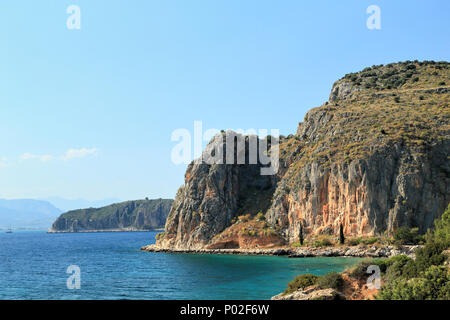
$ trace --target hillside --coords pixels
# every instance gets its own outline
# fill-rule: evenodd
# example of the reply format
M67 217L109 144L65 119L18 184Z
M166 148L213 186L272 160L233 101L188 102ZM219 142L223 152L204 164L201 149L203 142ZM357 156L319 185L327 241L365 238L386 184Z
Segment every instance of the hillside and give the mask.
M275 176L263 176L259 175L260 164L224 165L192 162L187 169L184 184L179 190L165 227L165 232L158 237L157 246L163 248L206 248L267 247L297 242L301 228L307 240L326 235L337 235L341 226L346 237L388 235L401 226L416 227L424 233L442 213L450 200L450 163L449 159L450 139L450 110L449 106L450 64L446 62L409 61L382 66L374 66L357 73L348 74L333 85L329 100L322 105L309 111L295 134L280 138L280 169ZM220 143L231 132L227 131L215 137L210 145Z
M99 208L90 208L70 211L61 215L53 224L52 228L48 231L51 233L61 232L118 231L133 231L159 229L163 227L172 204L173 200L169 199L156 199L154 200L142 200L128 201Z

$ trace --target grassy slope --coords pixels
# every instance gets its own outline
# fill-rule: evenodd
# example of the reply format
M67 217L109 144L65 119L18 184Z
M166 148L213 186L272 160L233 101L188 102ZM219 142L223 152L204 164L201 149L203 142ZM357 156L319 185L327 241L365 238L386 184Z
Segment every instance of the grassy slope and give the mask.
M438 88L450 90L450 64L445 62L439 63L426 63L410 62L369 68L359 73L346 75L342 80L359 89L351 98L327 103L307 113L325 112L332 117L328 125L320 127L317 132L318 140L313 143L297 135L289 137L280 145L281 159L285 158L291 165L287 174L294 178L296 174L304 165L313 161L318 161L324 166L329 166L333 163L344 162L348 163L356 159L364 159L377 150L395 143L402 143L412 149L418 157L426 156L427 147L430 143L449 139L450 121L450 93L435 93Z

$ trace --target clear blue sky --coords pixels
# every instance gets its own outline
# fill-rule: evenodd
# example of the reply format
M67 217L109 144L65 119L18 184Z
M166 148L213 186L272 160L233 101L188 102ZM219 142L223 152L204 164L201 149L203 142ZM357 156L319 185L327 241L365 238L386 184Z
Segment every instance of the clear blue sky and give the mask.
M176 166L171 161L171 151L175 143L170 140L172 131L178 128L193 129L193 120L202 120L204 127L221 129L274 128L285 134L293 133L307 111L327 100L333 82L345 74L372 65L407 60L450 60L450 2L446 0L410 1L338 1L212 0L170 1L54 0L41 1L5 0L0 3L0 190L0 198L38 198L52 196L94 199L117 197L123 200L150 197L173 197L184 180L185 165ZM372 3L381 7L381 30L366 29L366 8ZM68 30L66 9L73 3L81 8L81 30Z

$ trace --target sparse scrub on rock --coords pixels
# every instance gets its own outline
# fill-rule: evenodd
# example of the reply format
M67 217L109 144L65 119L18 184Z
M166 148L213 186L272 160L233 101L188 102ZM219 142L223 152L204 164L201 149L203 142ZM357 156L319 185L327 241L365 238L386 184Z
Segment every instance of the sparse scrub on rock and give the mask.
M317 284L318 279L319 277L313 274L303 274L296 277L295 278L295 279L288 283L288 287L284 292L284 294L288 294L298 290L301 289L305 289L310 286Z
M342 288L343 284L343 280L341 274L337 272L331 272L326 275L319 277L317 282L319 290L320 289L326 289L330 288L334 289L339 290Z

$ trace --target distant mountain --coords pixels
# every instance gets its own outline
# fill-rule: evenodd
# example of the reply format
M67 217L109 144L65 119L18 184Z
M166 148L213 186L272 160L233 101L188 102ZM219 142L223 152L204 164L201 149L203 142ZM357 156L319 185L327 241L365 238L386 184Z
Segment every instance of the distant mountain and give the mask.
M99 208L90 208L70 211L61 215L53 224L49 231L50 233L65 232L89 232L112 231L132 231L149 230L163 228L172 205L173 200L169 199L156 199L154 200L139 200L122 202Z
M47 201L28 199L16 199L12 200L0 199L0 228L4 229L11 227L15 229L18 228L27 229L48 229L48 228L54 220L62 211Z
M78 199L67 199L59 197L48 197L43 199L41 199L52 203L56 207L60 209L65 212L72 210L80 209L85 208L91 208L89 207L97 208L120 202L120 199L116 198L109 198L101 200L96 200L92 201L80 198Z

